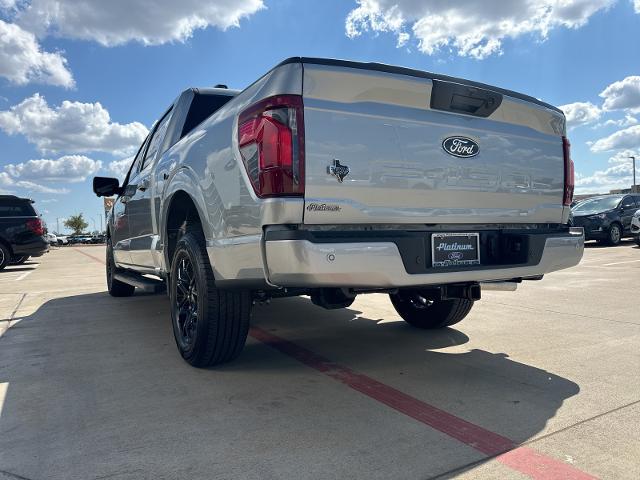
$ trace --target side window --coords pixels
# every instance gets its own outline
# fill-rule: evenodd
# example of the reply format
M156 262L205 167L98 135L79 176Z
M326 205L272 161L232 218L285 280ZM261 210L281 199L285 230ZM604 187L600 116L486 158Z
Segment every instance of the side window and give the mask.
M621 207L626 208L630 208L635 207L635 203L633 197L631 196L627 196L626 198L625 196L621 204Z
M127 185L130 178L134 177L139 169L146 147L149 141L149 135L147 137L139 149L132 163L128 173L123 184L123 185Z
M158 150L167 130L171 116L171 110L166 113L157 126L150 141L144 160L141 167L141 170L145 169L150 164Z

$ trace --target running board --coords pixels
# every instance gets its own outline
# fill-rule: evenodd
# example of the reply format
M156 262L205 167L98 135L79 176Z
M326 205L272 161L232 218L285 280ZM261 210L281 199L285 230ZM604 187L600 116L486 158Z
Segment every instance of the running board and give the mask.
M113 274L113 278L119 281L133 286L140 289L156 293L163 293L166 289L165 281L148 278L140 274L125 272L117 272Z

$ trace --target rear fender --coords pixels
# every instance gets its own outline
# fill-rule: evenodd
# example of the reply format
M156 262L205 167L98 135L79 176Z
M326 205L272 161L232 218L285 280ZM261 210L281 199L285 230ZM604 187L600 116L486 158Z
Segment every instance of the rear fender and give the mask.
M189 195L195 206L199 217L204 235L206 241L214 237L209 220L208 219L206 205L203 193L199 187L199 183L194 171L188 167L184 166L176 171L167 181L167 187L161 195L162 201L161 201L159 225L159 236L160 240L158 244L162 250L163 265L161 265L161 270L166 272L169 264L165 247L167 244L166 232L169 210L173 197L177 192L182 191Z

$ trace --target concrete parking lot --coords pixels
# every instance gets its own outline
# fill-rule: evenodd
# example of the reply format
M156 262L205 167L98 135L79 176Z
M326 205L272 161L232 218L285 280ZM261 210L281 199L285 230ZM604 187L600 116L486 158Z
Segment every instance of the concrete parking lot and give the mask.
M0 272L0 479L331 479L532 478L543 479L640 479L640 318L637 293L640 282L640 248L628 241L616 248L588 247L582 265L524 285L516 292L487 292L464 322L440 332L417 331L401 321L385 295L363 295L347 310L327 311L314 306L305 298L279 300L254 309L253 328L243 355L229 366L198 371L181 360L173 343L166 296L138 294L131 298L113 299L105 291L103 246L60 247L39 259Z

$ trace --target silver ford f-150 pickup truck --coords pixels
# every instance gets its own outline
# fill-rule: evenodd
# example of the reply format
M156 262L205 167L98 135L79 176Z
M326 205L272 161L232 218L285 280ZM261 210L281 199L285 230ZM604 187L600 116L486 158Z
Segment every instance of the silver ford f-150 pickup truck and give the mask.
M349 307L358 293L387 292L400 317L418 328L440 328L458 323L468 314L483 289L513 290L522 280L537 280L547 273L576 265L583 255L583 230L567 226L575 181L564 116L557 108L522 94L466 80L381 64L294 57L281 63L243 91L220 88L190 89L182 93L158 120L133 161L123 186L115 179L95 177L94 190L98 196L117 196L109 219L106 274L109 292L114 296L131 296L136 288L163 282L169 293L174 334L180 354L194 367L228 362L241 352L248 332L252 303L276 297L308 295L315 304L327 308Z

